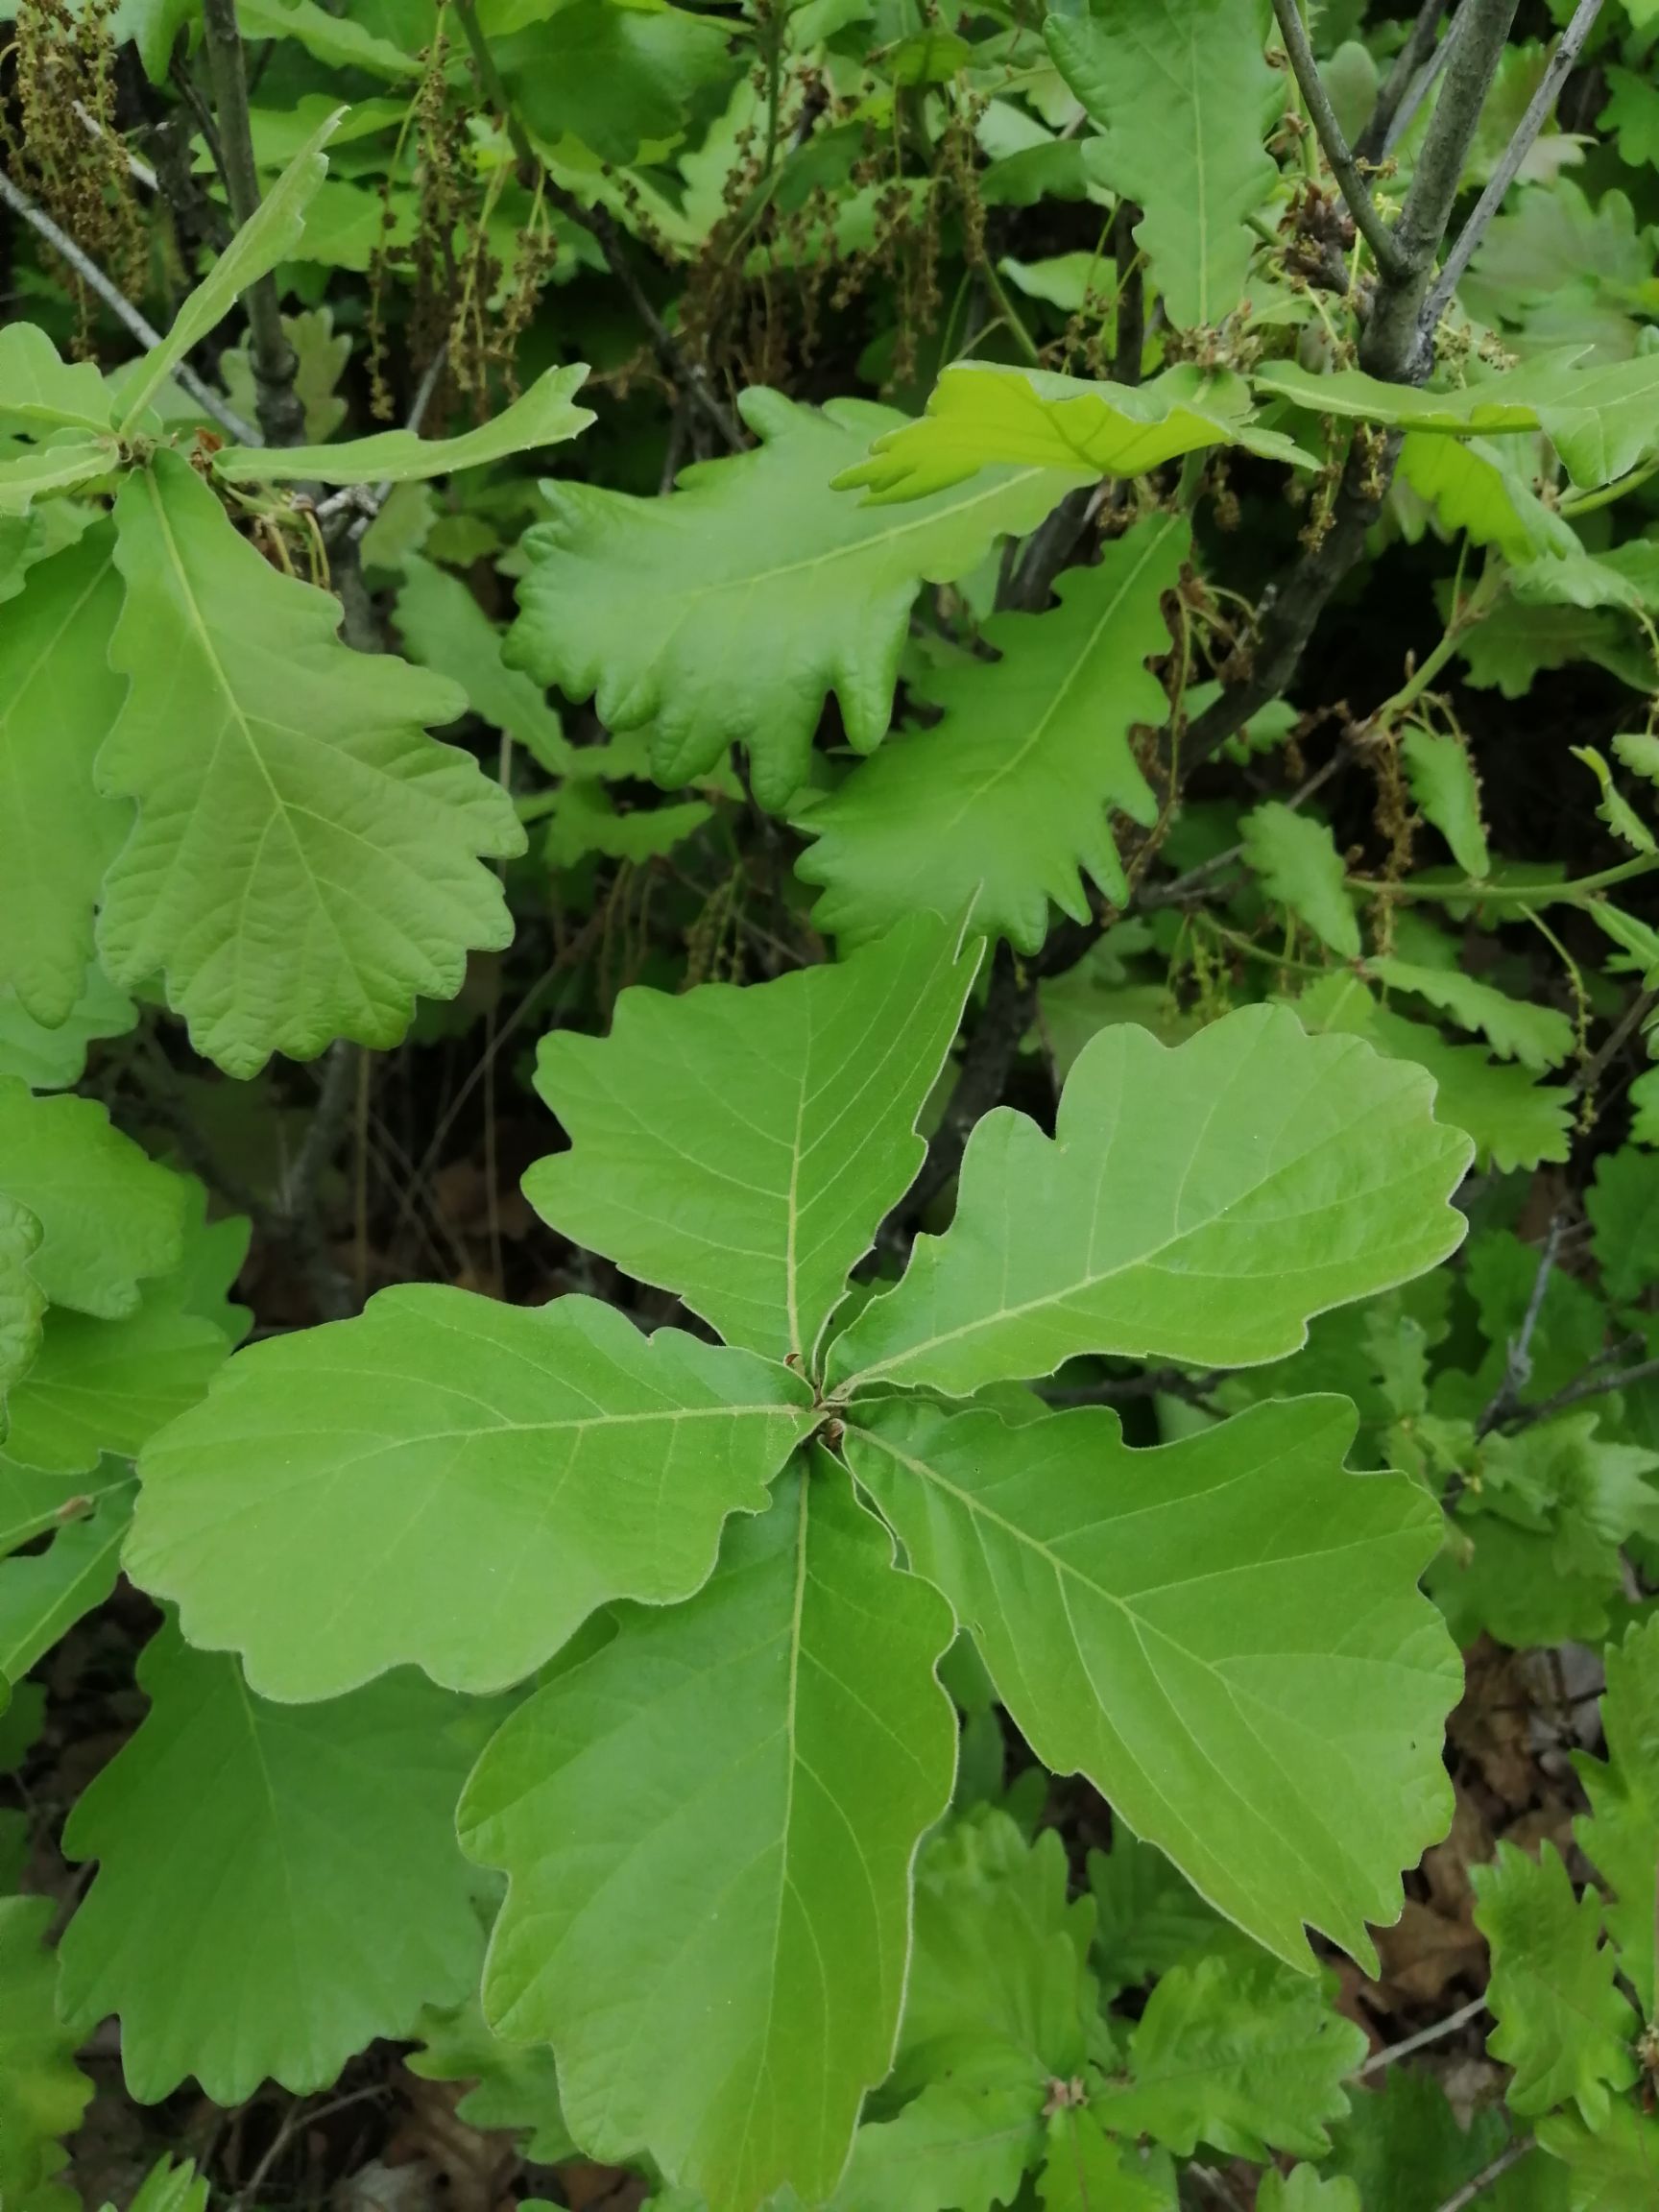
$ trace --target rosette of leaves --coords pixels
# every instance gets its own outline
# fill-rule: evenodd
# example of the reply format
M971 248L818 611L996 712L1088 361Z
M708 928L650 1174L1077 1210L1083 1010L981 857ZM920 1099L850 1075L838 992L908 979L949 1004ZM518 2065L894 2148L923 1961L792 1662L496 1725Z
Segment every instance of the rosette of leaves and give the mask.
M1346 1469L1355 1410L1333 1396L1273 1401L1162 1448L1131 1451L1105 1407L1055 1411L1008 1385L1087 1353L1235 1365L1282 1358L1304 1340L1309 1316L1421 1273L1455 1247L1467 1140L1433 1119L1429 1079L1351 1037L1309 1037L1285 1008L1243 1009L1171 1051L1128 1025L1102 1032L1071 1068L1053 1136L999 1109L970 1139L951 1228L917 1239L902 1280L873 1296L849 1282L924 1160L917 1122L945 1065L980 956L953 926L918 914L850 958L752 988L625 993L609 1038L549 1037L537 1079L570 1141L526 1178L543 1218L707 1325L644 1333L626 1312L573 1296L526 1311L444 1286L385 1291L358 1318L256 1344L146 1450L130 1571L177 1607L190 1644L238 1655L259 1721L325 1700L335 1741L394 1668L417 1667L460 1698L517 1692L459 1797L463 1849L508 1881L481 1976L484 2020L510 2044L552 2046L568 2131L594 2157L644 2156L717 2212L750 2212L785 2185L816 2203L836 2191L866 2093L889 2074L904 1998L917 1848L950 1799L958 1730L935 1667L960 1626L970 1630L1008 1713L1047 1766L1081 1770L1212 1905L1290 1966L1310 1974L1310 1926L1370 1963L1367 1925L1398 1913L1399 1873L1448 1822L1440 1726L1460 1687L1455 1651L1416 1578L1439 1538L1434 1504L1406 1478ZM166 2069L149 2071L110 1927L96 1978L75 1958L79 2013L123 2012L130 2075L165 2080L183 2057L175 2014ZM121 1858L131 1896L136 1846L109 1817L71 1844ZM374 1894L375 1868L358 1835L328 1881ZM260 1950L225 2002L257 2010Z

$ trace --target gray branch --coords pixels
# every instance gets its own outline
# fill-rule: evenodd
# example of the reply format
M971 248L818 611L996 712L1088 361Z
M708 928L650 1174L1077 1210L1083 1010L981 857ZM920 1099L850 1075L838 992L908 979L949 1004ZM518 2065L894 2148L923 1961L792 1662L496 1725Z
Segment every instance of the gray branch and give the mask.
M204 41L224 166L224 180L234 222L239 229L257 214L261 197L252 144L244 57L233 0L204 0ZM267 271L242 295L250 328L250 356L256 393L256 410L266 444L276 446L300 445L304 439L304 406L293 387L298 362L284 330L275 275Z
M1372 112L1353 150L1358 160L1375 163L1383 158L1391 143L1390 132L1396 117L1413 84L1434 54L1436 36L1449 0L1425 0L1411 31L1380 89Z
M0 172L0 200L39 235L146 350L160 345L161 336L89 256L41 209L36 206L4 172ZM180 362L171 373L187 394L238 443L256 445L261 443L258 431L242 421L224 397L211 389L186 362Z
M1273 0L1274 12L1289 60L1318 138L1357 228L1370 246L1381 272L1390 277L1404 276L1405 266L1393 233L1383 221L1349 148L1320 75L1296 0Z
M1565 80L1575 64L1599 16L1603 0L1580 0L1515 133L1448 256L1427 302L1424 318L1431 330L1445 311L1469 262L1550 116Z

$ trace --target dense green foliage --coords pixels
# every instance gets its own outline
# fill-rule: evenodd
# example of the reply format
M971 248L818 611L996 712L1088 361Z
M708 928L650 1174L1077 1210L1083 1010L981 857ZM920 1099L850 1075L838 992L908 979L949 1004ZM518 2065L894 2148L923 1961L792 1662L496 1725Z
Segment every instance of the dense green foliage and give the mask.
M1275 2212L1636 2212L1659 2202L1659 10L1651 2L1076 0L941 13L917 0L17 0L0 70L0 2212L72 2212L84 2111L119 2058L138 2212L296 2200L281 2163L309 2098L379 2062L509 2146L482 2201L619 2168L672 2212L1165 2212L1206 2201ZM183 2119L189 2082L236 2115L229 2149Z

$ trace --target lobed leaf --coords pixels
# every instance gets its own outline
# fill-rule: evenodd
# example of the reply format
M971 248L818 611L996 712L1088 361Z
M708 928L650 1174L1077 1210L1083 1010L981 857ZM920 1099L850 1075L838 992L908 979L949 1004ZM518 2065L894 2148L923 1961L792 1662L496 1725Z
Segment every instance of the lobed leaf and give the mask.
M1079 922L1091 912L1083 876L1118 903L1127 899L1127 883L1108 821L1113 808L1150 828L1158 807L1130 744L1136 724L1161 726L1168 710L1163 687L1146 670L1146 660L1169 647L1161 601L1177 584L1191 542L1186 519L1156 515L1106 545L1098 565L1063 574L1052 613L994 615L982 634L1003 656L991 667L975 660L941 670L913 686L913 695L944 713L937 725L896 735L830 795L813 801L799 818L815 841L796 865L802 878L827 887L812 912L817 927L856 944L918 908L951 913L972 909L975 927L1005 934L1020 950L1036 952L1047 932L1050 903Z
M918 1237L902 1283L869 1305L831 1350L828 1372L842 1399L875 1384L916 1383L966 1395L993 1381L1041 1375L1084 1352L1246 1366L1299 1347L1310 1315L1425 1272L1457 1246L1464 1223L1448 1202L1469 1163L1468 1140L1431 1119L1430 1088L1421 1074L1346 1039L1310 1039L1285 1009L1259 1006L1235 1012L1171 1051L1127 1023L1102 1030L1077 1058L1067 1080L1052 1141L1021 1114L1000 1108L977 1123L964 1156L956 1217L945 1237Z
M93 763L120 709L126 685L108 664L108 648L122 604L122 584L114 566L114 533L99 522L74 543L33 566L0 625L0 873L7 885L8 916L0 940L0 988L10 988L26 1013L52 1029L65 1022L83 995L94 943L93 916L104 876L131 822L131 808L118 798L100 796L94 785Z
M1234 445L1272 459L1313 466L1312 457L1283 434L1256 426L1249 386L1238 375L1181 362L1134 387L994 364L963 362L945 368L920 419L901 423L874 439L868 457L836 477L840 488L866 488L868 506L916 500L961 483L990 466L1020 466L1076 471L1080 478L1139 475L1190 451Z
M36 1217L42 1233L29 1259L30 1272L40 1292L54 1304L110 1320L132 1313L140 1304L142 1280L168 1273L181 1261L187 1186L181 1178L147 1158L137 1145L113 1128L104 1108L92 1100L66 1095L36 1096L16 1078L0 1078L0 1198Z
M110 430L110 406L103 375L93 361L63 362L47 333L34 323L15 321L0 329L0 422L25 428L32 437L54 429L74 428L103 435Z
M484 1755L462 1800L461 1834L469 1853L510 1877L485 1970L485 2013L508 2037L554 2043L568 2126L589 2155L613 2160L647 2150L671 2180L700 2193L714 2212L751 2212L786 2182L810 2203L831 2196L846 2161L861 2097L890 2066L909 1948L909 1873L918 1839L947 1803L954 1762L955 1719L933 1668L953 1634L948 1609L932 1590L895 1568L887 1534L855 1502L843 1471L823 1459L786 1478L766 1516L731 1525L714 1577L690 1602L668 1611L628 1610L609 1644L549 1683L509 1719Z
M251 483L317 480L335 485L360 485L425 479L476 468L524 451L567 442L594 421L592 411L573 404L573 397L590 373L586 363L545 371L519 397L491 421L451 438L425 439L403 427L336 444L277 449L227 446L213 456L214 472L229 483Z
M251 1698L233 1660L191 1650L169 1625L145 1648L138 1676L152 1702L146 1720L76 1803L65 1831L65 1852L100 1866L61 1942L61 2008L83 2035L108 2013L120 2014L126 2085L141 2103L156 2103L193 2074L215 2103L233 2106L253 2095L267 2075L299 2096L328 2085L349 2057L376 2036L407 2036L423 2003L455 2003L476 1976L480 1931L453 1826L455 1799L484 1732L482 1715L415 1675L394 1675L337 1701L301 1709Z
M490 1692L524 1678L561 1647L595 1608L626 1596L663 1605L690 1596L709 1576L726 1517L764 1509L769 1482L814 1422L807 1386L779 1365L665 1329L647 1338L619 1311L583 1297L519 1310L444 1286L408 1286L380 1292L359 1317L256 1344L232 1358L204 1402L151 1441L139 1463L144 1486L127 1563L136 1581L179 1602L192 1643L240 1653L255 1691L284 1700L333 1696L406 1662L456 1690Z
M47 1550L0 1561L0 1708L8 1702L12 1691L80 1619L109 1599L119 1575L121 1549L131 1521L133 1486L130 1481L106 1488L91 1513L69 1518L58 1528Z
M1167 1854L1208 1900L1285 1960L1307 1970L1306 1921L1373 1970L1367 1921L1387 1922L1400 1911L1399 1871L1444 1831L1451 1802L1439 1754L1443 1719L1460 1693L1456 1655L1415 1581L1439 1541L1440 1514L1406 1478L1351 1476L1342 1464L1357 1420L1346 1399L1271 1401L1172 1445L1132 1452L1109 1408L1080 1408L1010 1429L996 1414L893 1398L854 1408L847 1430L850 1464L902 1541L914 1571L938 1584L974 1636L1003 1703L1039 1758L1057 1773L1083 1771L1139 1835Z
M1601 1878L1601 1917L1617 1950L1620 1970L1634 1988L1649 2021L1655 2014L1655 1929L1659 1916L1659 1627L1650 1620L1605 1650L1606 1690L1600 1705L1607 1755L1604 1763L1577 1753L1574 1761L1589 1800L1591 1815L1575 1822L1574 1838Z
M1276 82L1263 53L1264 9L1229 0L1170 0L1154 12L1138 0L1094 0L1085 12L1048 14L1045 34L1055 63L1103 136L1087 154L1094 177L1144 210L1134 236L1149 259L1171 322L1180 327L1218 325L1239 307L1256 241L1247 224L1277 183L1278 167L1262 146L1264 105Z
M456 688L388 655L356 655L338 640L339 601L279 573L231 529L217 499L180 455L164 450L125 481L115 509L127 601L110 644L110 661L132 685L98 763L101 788L137 801L138 821L108 876L98 944L115 980L133 986L164 973L171 1005L187 1018L196 1048L237 1076L252 1075L275 1049L310 1058L337 1035L384 1047L401 1037L417 993L446 998L460 989L469 949L501 947L512 932L499 883L478 857L519 852L524 838L507 795L468 756L431 741L421 726L454 721L466 709Z
M75 2066L76 2037L59 2023L55 2001L59 1962L44 1942L57 1907L49 1897L0 1897L0 2190L9 2205L57 2207L76 2201L70 2192L51 2180L68 2162L60 2142L78 2127L94 2083Z
M613 731L650 726L652 771L662 783L685 782L717 764L733 743L749 748L756 795L765 807L782 808L805 777L812 736L829 692L835 692L853 749L869 753L885 735L910 608L921 582L951 582L973 569L999 536L1030 531L1079 479L1077 470L1040 467L999 471L974 488L938 494L896 517L830 491L830 482L861 457L872 437L902 421L889 409L843 398L820 412L761 390L741 399L743 418L762 442L755 450L686 469L673 496L648 499L576 484L545 487L555 517L522 541L529 563L507 658L577 700L594 696L599 716Z
M1328 823L1278 802L1264 802L1244 817L1239 829L1244 856L1269 896L1289 907L1330 949L1345 959L1357 959L1362 950L1358 921L1347 888L1344 862Z
M812 967L745 990L711 984L680 998L637 989L621 994L609 1039L555 1031L541 1046L536 1087L569 1133L572 1148L540 1162L523 1179L527 1196L549 1224L646 1282L672 1291L732 1342L811 1366L826 1324L884 1216L912 1182L926 1152L914 1126L952 1043L981 950L931 914L917 914L845 962Z
M1600 1902L1591 1893L1576 1898L1559 1853L1546 1840L1536 1861L1512 1844L1500 1842L1494 1862L1470 1869L1476 1894L1475 1922L1492 1948L1492 1971L1486 1998L1497 2024L1487 2049L1514 2069L1506 2100L1516 2113L1535 2117L1572 2101L1589 2127L1601 2127L1611 2111L1610 2091L1631 2086L1638 2075L1632 2044L1640 2022L1615 1984L1616 1954L1600 1944Z

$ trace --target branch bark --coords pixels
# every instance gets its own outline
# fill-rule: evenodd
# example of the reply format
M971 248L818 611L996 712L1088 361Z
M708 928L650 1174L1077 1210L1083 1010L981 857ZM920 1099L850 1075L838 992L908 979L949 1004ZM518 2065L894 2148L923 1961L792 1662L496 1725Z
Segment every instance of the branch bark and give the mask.
M1409 88L1434 51L1437 33L1449 0L1425 0L1410 32L1378 94L1373 110L1353 150L1358 160L1373 164L1382 159L1387 148L1390 130Z
M1318 138L1356 226L1370 246L1380 271L1389 277L1406 274L1400 248L1378 209L1349 147L1320 75L1296 0L1273 0L1274 12L1286 50Z
M240 229L258 212L260 192L252 137L245 62L233 0L204 0L204 43L219 133L226 187L235 224ZM250 355L256 395L256 411L266 443L276 447L304 442L304 407L293 386L298 363L283 326L275 275L269 272L249 287L243 297L250 326Z

